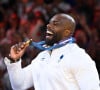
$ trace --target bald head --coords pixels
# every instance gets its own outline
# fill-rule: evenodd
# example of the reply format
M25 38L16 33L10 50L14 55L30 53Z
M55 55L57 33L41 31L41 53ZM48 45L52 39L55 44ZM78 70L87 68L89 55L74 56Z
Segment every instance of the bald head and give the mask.
M57 17L58 17L61 22L62 26L63 24L64 29L70 30L73 34L74 31L76 26L76 23L73 17L67 14L64 14L60 13L62 14L57 14L52 18Z

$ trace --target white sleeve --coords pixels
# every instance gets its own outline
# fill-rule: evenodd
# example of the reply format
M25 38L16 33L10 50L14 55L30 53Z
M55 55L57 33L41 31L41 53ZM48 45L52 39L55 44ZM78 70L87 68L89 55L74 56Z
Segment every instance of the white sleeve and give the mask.
M28 67L22 68L21 65L21 60L15 63L10 63L8 58L5 58L4 60L7 67L8 72L10 80L13 90L25 90L30 87L33 86L32 73L31 69L31 65L26 66Z
M99 87L100 84L99 77L96 67L95 63L83 50L83 53L75 53L73 57L74 61L72 63L72 67L73 73L78 85L79 85L80 89L81 90L100 90L100 85Z

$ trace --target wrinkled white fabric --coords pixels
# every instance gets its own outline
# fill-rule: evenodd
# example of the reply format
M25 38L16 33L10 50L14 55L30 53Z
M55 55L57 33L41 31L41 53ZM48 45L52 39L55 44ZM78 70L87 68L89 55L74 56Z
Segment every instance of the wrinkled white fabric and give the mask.
M60 48L52 50L52 52L51 52L47 50L42 52L33 60L31 64L24 68L21 68L21 60L15 63L10 63L8 59L9 58L5 58L5 61L8 71L11 83L12 86L14 90L25 90L30 87L33 86L35 87L35 90L100 90L99 83L99 78L95 63L94 62L83 49L79 48L76 44L72 43L74 44L68 44Z

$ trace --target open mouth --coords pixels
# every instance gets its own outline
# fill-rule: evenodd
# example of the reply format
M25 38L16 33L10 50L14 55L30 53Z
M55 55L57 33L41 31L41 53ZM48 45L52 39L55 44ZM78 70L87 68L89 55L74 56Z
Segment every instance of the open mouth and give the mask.
M50 38L49 39L53 37L54 33L52 31L48 30L47 30L46 34L46 38Z
M48 30L47 29L46 36L52 36L53 34L53 32L52 32Z
M47 31L46 33L49 34L53 35L52 34L54 33L48 30Z

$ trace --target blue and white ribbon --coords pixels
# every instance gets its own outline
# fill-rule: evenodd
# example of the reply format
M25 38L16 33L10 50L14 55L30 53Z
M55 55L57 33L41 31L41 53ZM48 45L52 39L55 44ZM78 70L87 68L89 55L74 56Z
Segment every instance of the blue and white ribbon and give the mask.
M46 47L46 45L45 41L35 42L31 42L31 46L38 48L40 50L50 50L58 48L63 46L67 44L68 43L74 43L75 42L75 38L71 37L70 38L63 40L58 43L53 45L54 46Z

